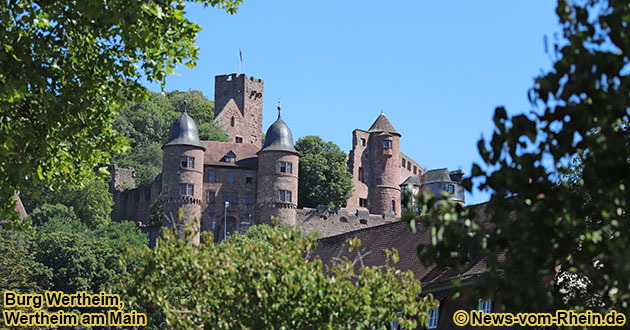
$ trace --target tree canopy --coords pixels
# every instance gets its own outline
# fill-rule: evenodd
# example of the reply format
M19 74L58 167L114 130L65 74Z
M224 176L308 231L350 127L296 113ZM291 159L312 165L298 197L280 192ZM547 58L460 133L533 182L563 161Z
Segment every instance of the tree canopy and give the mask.
M295 144L296 149L300 154L298 187L299 193L298 207L316 207L319 205L326 205L331 208L345 206L352 193L353 189L352 177L347 168L347 154L340 149L337 145L330 141L326 142L317 136L306 136L297 140Z
M131 302L131 308L148 313L148 319L154 326L180 329L201 327L217 329L333 329L382 328L391 321L399 321L403 328L415 328L417 319L425 325L428 318L426 311L434 303L427 298L419 298L420 285L411 272L402 272L388 265L355 269L351 261L346 260L326 270L320 260L307 261L305 257L314 247L315 241L312 237L304 237L295 227L275 227L261 225L245 237L237 234L220 244L214 244L211 235L205 236L201 245L192 245L189 240L176 239L168 230L152 250L145 249L140 254L140 268L119 287L125 300ZM397 252L388 251L392 263L397 261ZM360 243L355 239L350 246L358 247Z
M214 124L214 103L206 98L200 91L193 90L187 92L175 91L164 93L151 93L150 98L144 102L136 103L131 102L123 106L114 123L114 129L126 137L131 148L126 153L116 155L112 161L120 166L130 166L136 170L136 181L138 185L152 182L162 169L162 151L161 147L167 140L170 127L177 117L181 115L184 108L184 101L186 99L188 112L198 126L200 139L205 140L226 141L230 140L225 132Z
M15 190L33 186L38 181L58 180L70 184L80 184L95 176L94 167L108 162L110 153L124 149L124 139L111 128L118 109L127 102L141 99L146 93L140 83L142 79L162 82L178 63L194 67L198 52L194 42L200 27L184 17L185 1L156 2L108 1L91 0L87 1L9 1L0 6L0 45L0 79L3 87L0 91L0 209L4 216L11 213L12 197ZM241 0L198 0L204 4L222 8L233 14Z
M500 295L500 300L509 310L530 312L563 309L606 311L612 309L627 312L630 302L630 220L628 216L630 174L630 136L627 124L630 118L630 78L628 71L630 44L628 29L630 22L630 2L597 0L575 1L559 0L556 11L563 30L563 39L554 45L552 70L536 78L529 95L534 112L510 116L503 107L497 108L493 117L495 128L491 139L477 142L483 164L474 164L469 178L464 181L467 190L471 191L474 183L482 190L491 191L491 198L484 208L490 224L478 224L471 208L466 209L429 196L420 196L417 201L426 224L435 227L434 244L420 252L420 260L456 267L464 267L468 256L487 255L489 273L474 286L478 295ZM413 222L419 218L408 212L403 219ZM577 156L580 166L568 166Z

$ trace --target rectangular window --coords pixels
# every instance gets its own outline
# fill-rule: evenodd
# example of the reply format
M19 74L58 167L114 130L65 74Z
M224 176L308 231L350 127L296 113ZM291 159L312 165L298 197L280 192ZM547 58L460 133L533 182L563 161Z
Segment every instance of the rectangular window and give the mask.
M489 299L487 300L479 299L478 305L478 309L476 310L482 311L485 313L491 313L492 307L491 299L490 301Z
M361 198L359 198L359 206L362 207L367 207L367 199Z
M360 140L360 144L361 146L365 146L366 144L366 139L362 138Z
M450 184L448 185L447 186L447 192L450 193L454 193L454 185Z
M224 203L230 201L230 193L228 192L223 192L222 194L222 198Z
M279 197L280 201L285 202L291 202L292 198L291 193L291 191L280 190L279 195Z
M415 164L413 167L413 171L414 175L417 174L417 167Z
M208 203L215 203L216 196L216 192L214 191L209 190L208 193L208 199L207 197Z
M364 182L364 175L363 168L361 167L359 167L358 176L358 178L360 182Z
M386 149L391 148L392 148L392 141L390 140L381 140L380 145L381 147Z
M402 167L405 168L406 166L406 159L404 158L402 158Z
M234 205L238 204L238 192L231 192L230 195L230 203L232 204L236 204Z
M180 195L184 196L188 195L189 196L193 196L194 190L194 185L190 184L180 184Z
M242 137L235 137L235 142L238 143L243 143L243 141Z
M379 185L383 184L382 183L382 178L377 178L376 180L376 184Z
M437 328L439 317L439 306L430 309L428 313L429 314L429 318L427 326L427 329L433 329Z
M181 167L186 168L194 168L194 157L182 156L181 159Z
M227 182L230 183L234 182L234 172L230 171L228 172L227 173Z
M392 199L391 202L391 211L394 212L395 212L396 207L396 203L394 199Z
M280 172L283 173L292 173L292 163L288 162L280 162Z
M253 194L251 193L246 193L246 196L245 201L246 205L252 205L253 203Z
M207 177L207 182L216 182L216 174L214 170L208 170L207 172L206 179Z
M411 164L409 161L407 164L407 168L410 172L411 168Z
M400 330L401 328L400 323L399 325L398 320L394 321L392 321L390 322L388 330ZM398 313L397 316L400 318L402 318L402 313Z
M252 183L253 179L253 173L249 172L247 172L246 175L246 183Z

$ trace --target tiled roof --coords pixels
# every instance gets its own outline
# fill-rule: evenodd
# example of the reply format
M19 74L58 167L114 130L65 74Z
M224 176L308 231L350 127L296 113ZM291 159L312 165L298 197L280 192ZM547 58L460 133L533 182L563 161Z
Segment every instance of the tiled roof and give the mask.
M465 269L457 271L450 269L439 268L434 265L423 265L417 254L417 246L431 244L431 228L418 224L414 234L405 222L396 222L345 233L340 235L323 238L318 240L316 247L308 257L310 261L319 257L325 265L330 265L346 258L367 266L383 266L386 262L385 248L398 250L400 261L393 266L405 272L409 270L413 271L415 278L422 283L424 295L430 293L440 302L438 329L473 329L469 326L459 327L452 322L452 315L458 310L472 310L477 308L477 302L464 295L456 299L452 298L450 285L455 278L461 279L462 283L475 280L482 276L487 270L485 258L480 256L473 258ZM469 206L474 212L474 221L480 224L487 229L494 225L488 220L487 207L486 203ZM356 237L361 240L361 246L349 253L347 240ZM514 211L508 215L509 220L514 221L516 217ZM496 304L493 300L493 311Z
M209 165L213 165L233 167L256 168L258 167L258 157L256 154L259 148L253 144L227 142L207 141L201 141L202 146L206 148L204 155L204 164ZM231 163L221 162L221 159L230 151L236 154L235 163Z
M397 132L391 123L383 113L381 113L374 123L372 125L368 131L369 132L371 133L376 132L383 132L401 136L401 134Z

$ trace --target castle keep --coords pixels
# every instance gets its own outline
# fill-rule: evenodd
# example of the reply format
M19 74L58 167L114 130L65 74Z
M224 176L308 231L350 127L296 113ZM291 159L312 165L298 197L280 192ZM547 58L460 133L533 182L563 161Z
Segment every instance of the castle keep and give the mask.
M298 209L299 154L294 147L292 132L282 119L280 108L275 122L268 128L263 142L262 135L262 106L264 80L242 74L230 74L215 76L215 122L228 133L232 142L200 141L196 124L184 108L181 115L171 126L168 140L163 146L163 173L157 177L154 183L121 192L113 189L120 186L119 178L133 179L133 170L112 166L112 187L115 204L111 218L115 220L133 220L146 229L151 213L151 207L160 195L165 217L162 226L181 227L191 224L203 231L213 231L217 239L222 237L223 227L227 222L227 231L246 230L250 225L270 222L271 217L277 217L281 224L295 225L307 232L318 231L323 237L397 221L401 213L400 194L410 186L417 192L421 189L434 192L447 191L463 203L463 191L460 185L462 175L461 171L449 171L445 169L426 171L415 161L400 151L401 136L384 114L380 114L368 130L356 129L352 132L352 149L349 154L348 169L353 176L354 191L345 208L330 210L325 207ZM184 211L183 219L177 215L180 209ZM198 234L193 241L199 242Z

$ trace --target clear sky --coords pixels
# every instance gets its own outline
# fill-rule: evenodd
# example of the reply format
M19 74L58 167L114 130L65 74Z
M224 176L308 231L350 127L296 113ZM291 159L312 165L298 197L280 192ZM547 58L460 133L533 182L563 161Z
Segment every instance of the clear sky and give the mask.
M434 1L376 1L364 0L308 1L244 0L237 14L229 15L217 9L194 5L187 5L187 17L202 26L197 42L200 49L197 67L190 69L182 66L176 70L178 75L167 77L166 90L200 90L210 99L214 99L214 75L238 72L238 49L243 49L242 72L265 80L263 132L276 118L277 99L281 98L284 120L291 129L295 140L305 135L319 135L325 140L334 142L347 152L351 149L351 133L354 128L368 129L382 110L402 136L400 149L427 169L446 167L470 173L472 163L480 161L476 145L481 136L490 137L492 132L492 117L495 107L503 104L511 114L531 111L527 93L537 75L551 66L551 60L545 52L544 35L551 41L560 29L555 14L555 1L528 0ZM486 201L489 194L477 192L466 196L467 205ZM159 86L153 85L149 88L159 92Z

